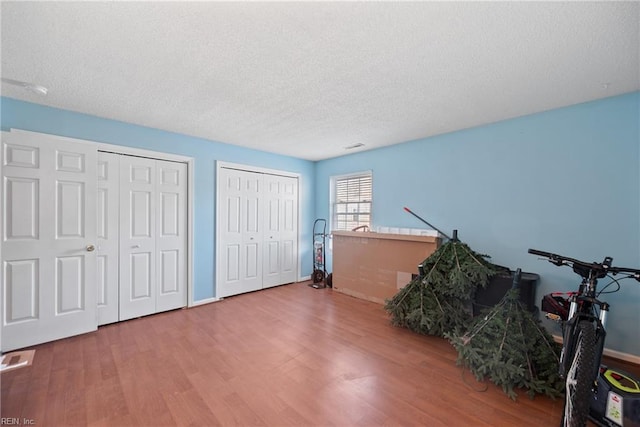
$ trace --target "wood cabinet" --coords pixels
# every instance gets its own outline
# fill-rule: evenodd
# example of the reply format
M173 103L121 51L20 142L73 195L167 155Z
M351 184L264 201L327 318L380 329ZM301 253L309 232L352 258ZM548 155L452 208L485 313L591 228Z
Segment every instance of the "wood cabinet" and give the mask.
M336 291L378 303L383 303L394 295L404 286L410 282L412 274L418 274L418 264L434 252L440 244L440 239L433 236L420 236L366 232L336 231L333 234L333 287Z

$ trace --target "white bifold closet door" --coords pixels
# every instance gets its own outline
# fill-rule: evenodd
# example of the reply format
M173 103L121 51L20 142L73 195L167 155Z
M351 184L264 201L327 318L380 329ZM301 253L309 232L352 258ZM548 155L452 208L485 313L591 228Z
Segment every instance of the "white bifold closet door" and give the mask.
M218 176L218 202L217 235L220 240L217 267L217 297L224 297L262 289L268 287L294 282L297 278L298 240L298 178L253 172L229 168L220 168Z
M2 268L0 316L2 320L0 349L7 351L92 331L102 324L187 306L187 165L181 163L98 152L94 143L38 133L13 130L2 134L2 179L1 194L2 228Z
M98 175L105 171L104 178L99 178L99 200L105 200L99 204L98 222L99 236L98 259L98 287L99 325L187 306L187 282L186 261L187 239L186 200L187 190L187 165L182 163L107 153L99 153Z
M264 231L263 238L264 242L263 269L263 288L294 282L297 275L297 242L298 238L297 227L298 192L298 179L273 175L264 175L263 180Z
M119 321L119 291L118 287L119 279L119 183L119 161L120 155L112 153L98 152L97 177L97 269L96 279L97 291L96 299L98 310L98 324L102 325Z
M262 175L257 173L221 168L218 177L220 181L218 202L220 205L218 222L220 226L220 232L218 237L221 241L219 259L219 265L223 270L219 272L220 280L217 287L217 297L223 297L262 289L262 258L263 254L261 201Z
M95 252L96 236L96 178L95 173L96 149L87 143L75 142L69 139L28 132L2 132L2 330L2 352L96 330Z

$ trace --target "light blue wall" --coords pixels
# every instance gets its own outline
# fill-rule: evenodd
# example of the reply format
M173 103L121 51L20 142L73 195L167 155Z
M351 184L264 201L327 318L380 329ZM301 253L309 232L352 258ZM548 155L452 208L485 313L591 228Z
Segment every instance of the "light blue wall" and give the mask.
M453 229L459 229L459 237L476 251L491 255L494 263L538 273L542 276L535 302L545 293L574 289L577 277L568 268L560 269L527 254L527 248L536 248L591 261L602 260L605 255L612 256L616 265L640 268L640 92L624 95L546 112L475 128L318 162L316 168L315 192L317 217L329 218L329 182L331 176L366 170L373 170L373 225L422 228L423 224L402 209L406 206L449 235ZM640 283L626 280L620 292L603 298L612 304L607 347L640 356Z
M302 275L311 272L311 230L314 218L329 218L329 176L372 169L374 184L373 225L422 227L422 223L401 209L407 206L444 231L459 230L461 239L477 251L491 255L495 263L539 273L542 277L536 298L551 291L573 289L576 277L569 270L556 268L526 253L527 248L532 247L590 260L600 260L606 255L614 256L614 264L640 267L640 92L629 94L434 137L315 163L57 109L1 97L1 129L17 128L195 157L195 259L194 263L195 301L215 296L214 272L215 206L215 161L220 160L301 173L301 245ZM640 356L640 283L625 281L621 291L606 298L612 305L607 347Z
M315 206L313 194L314 166L313 162L263 152L125 123L38 105L3 97L0 106L2 131L15 128L95 141L188 156L195 158L194 218L194 301L215 297L214 251L215 247L215 165L217 160L300 173L301 214L300 218L302 275L310 275L312 267L311 250L311 231Z

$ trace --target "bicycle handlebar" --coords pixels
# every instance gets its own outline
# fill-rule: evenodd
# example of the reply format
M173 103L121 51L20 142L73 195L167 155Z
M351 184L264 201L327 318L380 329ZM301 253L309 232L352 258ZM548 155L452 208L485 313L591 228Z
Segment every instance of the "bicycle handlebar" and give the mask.
M528 253L532 254L546 257L551 259L552 258L558 257L560 256L551 253L542 251L535 249L530 248L529 250L528 248Z
M623 267L611 267L612 257L607 257L600 263L593 262L589 263L557 254L546 252L535 249L529 249L528 253L541 256L547 258L552 263L557 266L566 265L571 264L575 272L583 277L588 277L590 272L594 272L598 278L604 277L608 274L628 273L638 281L640 282L640 269L635 269Z

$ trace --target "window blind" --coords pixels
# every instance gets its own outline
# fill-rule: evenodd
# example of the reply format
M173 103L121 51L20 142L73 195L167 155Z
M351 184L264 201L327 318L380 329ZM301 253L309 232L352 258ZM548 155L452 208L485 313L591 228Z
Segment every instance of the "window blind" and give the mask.
M335 230L349 230L364 225L371 226L372 188L372 174L367 174L335 179L335 189L334 220L333 224Z

